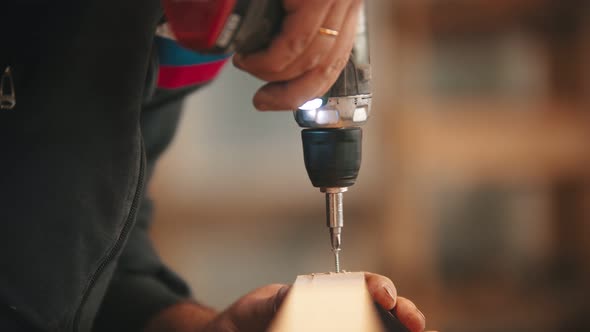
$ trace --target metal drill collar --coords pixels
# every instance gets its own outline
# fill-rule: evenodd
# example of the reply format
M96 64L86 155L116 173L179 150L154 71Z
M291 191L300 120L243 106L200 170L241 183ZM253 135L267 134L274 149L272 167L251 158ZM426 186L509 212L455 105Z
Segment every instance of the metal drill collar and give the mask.
M348 189L347 187L335 188L327 188L323 187L319 189L323 193L327 193L332 194L343 193L348 191Z
M329 98L326 104L318 108L299 109L293 112L295 119L300 126L306 128L342 128L363 125L368 119L370 115L372 98L371 94L342 97L335 97Z

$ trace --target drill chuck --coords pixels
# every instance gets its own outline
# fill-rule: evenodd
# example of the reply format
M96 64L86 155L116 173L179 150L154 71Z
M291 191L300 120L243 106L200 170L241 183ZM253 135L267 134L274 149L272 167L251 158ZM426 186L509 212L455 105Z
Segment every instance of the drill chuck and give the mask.
M328 128L306 129L302 131L302 136L305 164L310 180L315 187L322 188L346 188L354 185L360 169L362 153L362 129L358 127L335 129Z

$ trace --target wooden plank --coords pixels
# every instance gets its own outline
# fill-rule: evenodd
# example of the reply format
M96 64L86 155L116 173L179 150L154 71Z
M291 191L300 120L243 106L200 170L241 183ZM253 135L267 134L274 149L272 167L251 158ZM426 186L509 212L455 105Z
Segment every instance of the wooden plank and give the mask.
M372 300L366 286L364 273L357 272L353 273L338 273L303 275L297 277L294 285L278 313L269 331L278 332L304 331L309 332L321 331L380 332L384 331Z

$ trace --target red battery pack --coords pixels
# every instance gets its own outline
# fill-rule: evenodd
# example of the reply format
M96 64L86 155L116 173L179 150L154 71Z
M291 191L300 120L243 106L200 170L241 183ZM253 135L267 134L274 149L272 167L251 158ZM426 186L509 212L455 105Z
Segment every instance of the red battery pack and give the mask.
M207 51L215 48L218 39L223 30L228 18L232 13L236 5L236 0L162 0L163 5L167 20L178 42L185 47L193 50L202 51Z

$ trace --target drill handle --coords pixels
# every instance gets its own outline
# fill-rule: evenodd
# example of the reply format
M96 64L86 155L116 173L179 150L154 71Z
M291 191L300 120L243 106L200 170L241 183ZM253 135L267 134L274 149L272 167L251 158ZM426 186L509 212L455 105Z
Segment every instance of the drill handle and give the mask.
M237 53L248 54L262 50L268 47L274 38L281 30L281 25L285 15L281 0L238 0L238 8L242 6L248 6L241 25L234 39L234 49Z

